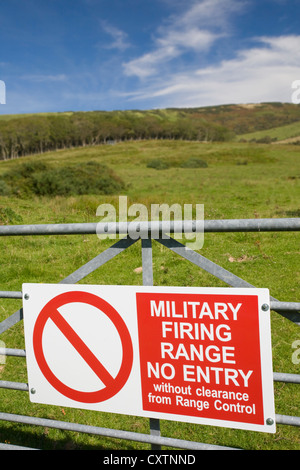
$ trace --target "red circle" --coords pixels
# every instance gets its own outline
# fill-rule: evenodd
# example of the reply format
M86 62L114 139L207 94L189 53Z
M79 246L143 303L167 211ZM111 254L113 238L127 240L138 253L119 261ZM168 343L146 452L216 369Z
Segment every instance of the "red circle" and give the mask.
M124 321L117 311L107 302L103 299L91 293L80 291L69 291L56 296L47 303L40 312L35 324L33 334L33 346L36 360L42 373L49 383L58 391L70 399L85 403L94 403L106 400L118 393L125 384L131 371L133 360L133 348L129 332ZM112 321L118 332L120 337L123 351L122 362L118 373L115 378L110 377L108 372L103 368L102 373L108 375L104 381L105 387L97 391L89 392L79 391L69 387L59 380L51 370L46 361L42 345L42 338L44 329L48 319L54 319L55 311L60 315L57 311L60 306L73 302L79 302L91 305L99 309ZM90 361L89 365L91 366L98 361L89 350L77 334L73 332L78 348L85 351ZM63 321L67 327L71 328L64 319ZM102 366L99 361L97 367Z

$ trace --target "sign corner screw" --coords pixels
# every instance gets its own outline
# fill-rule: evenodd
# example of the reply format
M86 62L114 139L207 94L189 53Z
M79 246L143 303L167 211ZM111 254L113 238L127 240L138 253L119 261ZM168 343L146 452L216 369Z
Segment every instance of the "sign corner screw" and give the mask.
M274 421L272 418L267 418L266 423L268 425L273 425Z
M36 389L35 388L31 388L31 391L30 389L31 394L35 394L36 393Z
M269 309L269 305L265 303L265 304L262 305L261 309L264 311L268 311Z
M26 300L30 299L29 298L29 294L25 293L24 298Z

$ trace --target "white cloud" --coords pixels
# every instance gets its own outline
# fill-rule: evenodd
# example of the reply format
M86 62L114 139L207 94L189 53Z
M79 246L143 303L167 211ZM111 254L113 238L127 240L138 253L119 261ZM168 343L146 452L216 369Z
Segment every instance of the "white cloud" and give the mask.
M124 71L125 75L130 76L136 75L141 79L148 77L157 73L159 65L176 57L179 53L175 46L165 46L153 51L155 52L145 54L141 57L137 59L132 60L124 65Z
M128 40L128 36L125 32L114 26L110 24L106 21L101 21L100 23L102 28L104 32L111 36L113 40L110 44L106 45L105 48L110 49L117 49L121 51L122 51L130 47L130 44Z
M185 10L172 15L158 28L154 36L153 49L143 55L123 64L125 75L138 77L141 81L140 87L127 95L128 99L139 101L147 100L156 107L159 100L159 107L175 106L184 107L229 103L271 101L291 101L291 83L300 77L300 35L291 35L272 37L252 37L252 46L241 48L239 43L234 44L234 26L236 19L235 15L239 13L245 14L248 4L247 0L186 0ZM230 58L217 59L221 40L226 40L230 38ZM217 51L213 64L200 66L209 62L209 55L212 50ZM189 58L185 61L185 53L189 53Z
M208 31L202 31L195 27L194 29L178 31L172 30L168 31L165 36L161 37L156 40L156 49L151 52L145 54L138 58L123 64L125 76L136 76L142 79L161 72L161 67L166 65L169 62L183 54L186 51L190 49L200 51L208 50L216 39L221 36Z
M192 24L203 27L220 28L228 28L232 14L242 12L247 4L245 0L195 0L187 11L177 19L177 24L182 24L188 27Z
M238 51L233 59L220 61L220 63L202 68L196 68L188 73L182 72L169 73L168 76L155 77L148 85L127 97L133 100L151 100L156 103L159 97L160 107L172 106L177 107L188 107L228 103L258 102L265 101L291 101L291 85L294 80L300 77L300 36L294 36L269 37L255 38L259 45L251 48Z
M227 35L228 19L233 12L240 11L244 2L235 0L204 0L200 1L193 1L187 9L183 13L179 13L172 15L158 28L154 41L154 49L142 55L123 64L125 76L136 76L141 79L152 76L161 72L161 67L165 67L168 63L189 51L198 52L203 52L208 51L217 40Z
M167 33L165 37L158 39L157 42L162 49L172 47L177 48L178 53L180 53L180 48L185 49L192 49L198 51L204 50L208 49L211 45L220 35L205 30L201 30L197 27L193 27L186 30L178 31L172 30Z

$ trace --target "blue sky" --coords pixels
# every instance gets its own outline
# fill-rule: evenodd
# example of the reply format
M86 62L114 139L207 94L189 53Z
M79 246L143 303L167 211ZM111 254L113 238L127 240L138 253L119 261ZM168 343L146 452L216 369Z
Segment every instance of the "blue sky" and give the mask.
M0 79L6 84L6 104L0 104L0 114L89 110L144 109L175 107L191 107L233 103L253 103L265 101L280 101L291 102L292 82L300 79L300 0L0 0Z

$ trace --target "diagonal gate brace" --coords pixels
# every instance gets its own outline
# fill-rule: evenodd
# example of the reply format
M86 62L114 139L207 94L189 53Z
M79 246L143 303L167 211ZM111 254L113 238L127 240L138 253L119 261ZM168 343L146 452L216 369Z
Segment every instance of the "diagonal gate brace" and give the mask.
M72 284L78 282L104 264L135 243L137 240L125 237L94 258L78 269L58 283L63 284ZM21 308L0 323L0 334L1 334L23 319L23 309Z
M164 238L157 239L157 241L177 254L203 269L224 282L233 287L249 287L247 288L256 287L232 273L196 252L187 248L182 244L176 240L164 234ZM300 312L294 312L281 310L276 310L276 306L273 310L275 311L284 317L300 326ZM279 301L270 295L270 300L274 302Z

